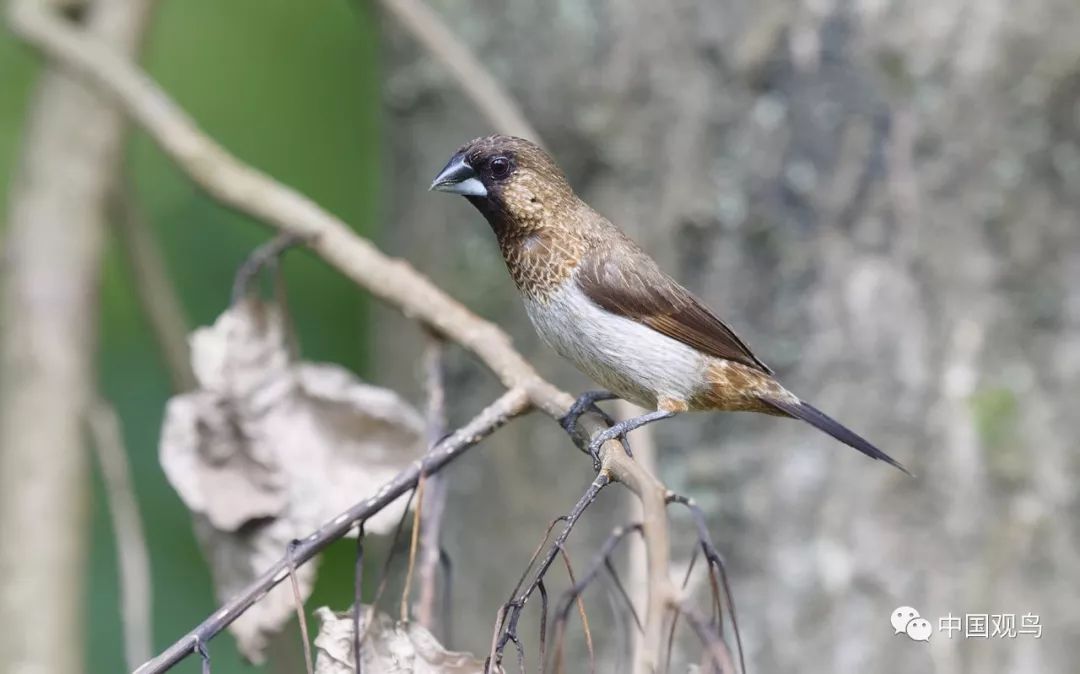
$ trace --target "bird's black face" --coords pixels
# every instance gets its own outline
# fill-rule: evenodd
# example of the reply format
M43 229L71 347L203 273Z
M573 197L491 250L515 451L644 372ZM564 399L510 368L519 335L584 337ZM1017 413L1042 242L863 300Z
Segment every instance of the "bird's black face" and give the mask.
M497 199L502 187L511 180L517 168L517 160L515 154L508 149L486 147L473 143L454 154L432 183L430 189L452 193L474 198L484 198Z
M576 201L568 183L551 158L540 148L529 141L509 136L496 135L474 140L458 150L434 180L431 189L465 196L485 217L500 237L512 232L535 231L548 222L558 220L567 208L572 208Z

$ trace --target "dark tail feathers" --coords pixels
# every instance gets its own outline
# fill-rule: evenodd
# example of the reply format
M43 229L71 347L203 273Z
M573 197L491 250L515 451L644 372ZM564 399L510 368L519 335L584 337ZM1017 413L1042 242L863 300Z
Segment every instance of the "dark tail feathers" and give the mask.
M771 398L762 398L763 402L790 416L806 422L836 439L874 459L881 460L897 468L910 476L912 475L904 466L860 436L816 408L807 403L799 401L793 402Z

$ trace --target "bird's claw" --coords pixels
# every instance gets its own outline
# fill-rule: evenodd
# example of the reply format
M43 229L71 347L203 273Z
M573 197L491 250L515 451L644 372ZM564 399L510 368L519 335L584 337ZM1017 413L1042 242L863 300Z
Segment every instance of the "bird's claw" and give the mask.
M597 406L596 402L616 398L615 394L602 390L588 391L577 398L566 414L558 421L563 429L573 438L579 418L587 411L595 412L610 427L591 440L587 448L588 453L593 460L594 470L599 471L601 467L599 448L608 440L617 438L628 456L632 458L633 454L624 433L618 432L611 433L612 428L617 425L614 419L606 412Z
M608 441L614 439L618 439L627 456L633 458L633 454L625 433L621 431L618 427L613 426L597 434L590 442L587 448L588 453L593 460L593 467L595 471L599 472L602 464L600 456L600 448Z
M574 436L578 419L587 411L594 411L611 426L615 421L605 412L596 405L596 401L612 399L615 395L607 391L600 390L596 391L587 391L577 398L566 414L558 422L569 435Z

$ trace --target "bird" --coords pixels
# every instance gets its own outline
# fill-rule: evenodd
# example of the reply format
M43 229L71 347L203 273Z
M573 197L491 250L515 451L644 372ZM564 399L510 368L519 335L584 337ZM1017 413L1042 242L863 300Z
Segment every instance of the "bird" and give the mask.
M562 422L570 432L579 416L600 401L620 398L652 411L615 423L607 416L609 427L593 436L587 447L597 469L600 445L617 438L629 452L626 435L638 427L688 411L748 411L801 420L873 459L883 461L911 475L905 467L859 435L786 389L767 365L752 352L743 340L698 298L660 269L656 262L624 232L577 196L561 169L546 151L528 140L506 135L492 135L476 139L459 148L432 182L429 189L464 196L491 225L510 275L523 299L528 316L542 340L603 388L579 396Z

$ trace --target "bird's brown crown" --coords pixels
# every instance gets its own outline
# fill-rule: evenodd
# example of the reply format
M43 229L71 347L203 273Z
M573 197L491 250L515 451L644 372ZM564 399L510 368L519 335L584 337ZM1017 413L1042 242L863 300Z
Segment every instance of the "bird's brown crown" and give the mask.
M500 237L506 234L534 232L548 225L556 225L566 211L575 207L578 201L564 175L552 158L542 149L530 141L515 137L502 135L494 135L476 139L463 146L459 151L476 172L488 191L488 195L469 199L486 215Z
M487 195L467 197L489 222L496 235L511 274L521 291L533 295L542 295L562 282L576 265L585 249L584 236L596 214L576 196L563 173L551 157L534 143L513 136L493 135L470 141L458 151L473 168L486 189Z

